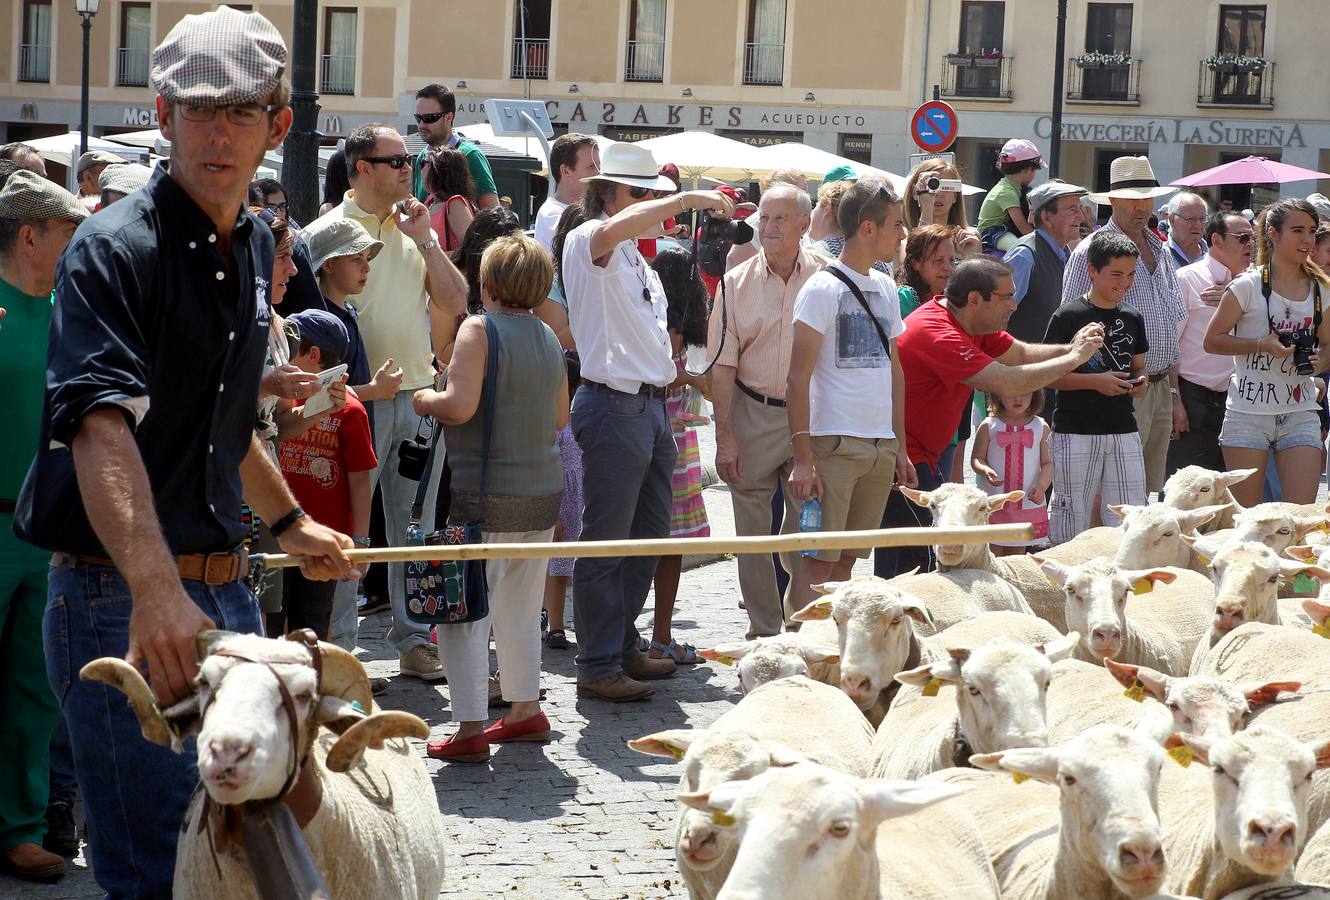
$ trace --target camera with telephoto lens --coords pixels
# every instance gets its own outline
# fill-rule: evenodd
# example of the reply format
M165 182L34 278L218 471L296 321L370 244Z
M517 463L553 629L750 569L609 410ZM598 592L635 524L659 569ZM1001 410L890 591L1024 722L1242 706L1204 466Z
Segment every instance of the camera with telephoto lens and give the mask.
M1314 357L1317 347L1316 335L1312 330L1304 328L1289 332L1275 332L1278 339L1282 346L1293 348L1293 360L1297 373L1301 376L1311 376L1315 373Z
M961 190L961 182L957 179L944 179L934 174L926 176L924 183L924 188L926 193L948 192L959 193Z
M729 219L717 218L708 213L703 213L698 226L695 241L697 253L698 265L704 272L719 278L725 274L726 258L731 245L751 242L753 235L753 228L745 222Z

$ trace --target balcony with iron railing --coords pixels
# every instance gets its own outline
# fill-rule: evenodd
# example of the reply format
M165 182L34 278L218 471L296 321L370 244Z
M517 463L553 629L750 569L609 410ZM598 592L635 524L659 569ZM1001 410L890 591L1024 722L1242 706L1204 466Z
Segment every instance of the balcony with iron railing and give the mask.
M44 83L50 81L50 46L43 44L21 44L20 48L19 81Z
M1126 55L1088 53L1068 59L1066 73L1067 101L1073 103L1098 103L1124 105L1140 105L1139 88L1141 60Z
M776 44L746 43L745 50L743 81L744 85L781 85L783 81L783 67L785 48L783 43Z
M1272 109L1276 106L1273 93L1274 79L1274 63L1259 57L1210 57L1200 61L1197 105L1201 107L1224 107Z
M1012 101L1011 69L1013 57L992 55L971 56L952 53L944 57L941 92L944 97L952 99Z
M354 95L355 83L355 70L356 56L349 55L323 54L321 58L321 93L332 95Z
M544 80L548 79L549 63L549 46L550 42L548 38L530 38L526 39L514 38L511 77L517 79L529 79Z
M664 40L631 40L627 42L624 80L630 82L663 82L665 44Z
M148 49L128 48L119 48L117 58L117 85L125 87L144 87L148 86L149 64L149 53Z

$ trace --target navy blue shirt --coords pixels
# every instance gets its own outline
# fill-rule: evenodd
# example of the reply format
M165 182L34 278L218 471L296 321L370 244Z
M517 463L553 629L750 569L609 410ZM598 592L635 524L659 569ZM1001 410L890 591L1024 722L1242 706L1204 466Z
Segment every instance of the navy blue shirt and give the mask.
M238 545L248 530L241 519L242 486L238 467L251 448L270 319L274 243L271 231L250 213L238 209L229 258L222 256L213 222L161 168L146 187L82 222L58 264L39 452L21 490L14 529L23 540L46 549L95 556L108 555L88 520L75 475L71 446L85 417L98 409L117 408L124 412L144 462L167 547L175 554L228 550Z

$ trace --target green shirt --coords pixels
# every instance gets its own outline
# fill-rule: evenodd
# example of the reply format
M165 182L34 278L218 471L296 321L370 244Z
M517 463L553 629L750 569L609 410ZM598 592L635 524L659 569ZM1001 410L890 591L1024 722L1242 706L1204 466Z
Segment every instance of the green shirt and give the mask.
M0 307L7 311L0 323L0 384L4 384L6 413L4 427L0 429L0 499L15 500L37 450L45 390L48 342L52 308L52 295L38 297L27 295L0 278Z
M1010 177L1004 176L989 192L981 207L977 225L980 230L1003 224L1007 216L1007 209L1021 206L1021 188Z
M904 318L914 311L920 304L916 291L911 287L907 285L902 285L898 287L898 297L901 317Z
M475 189L477 199L487 194L498 193L487 158L475 142L460 140L454 147L462 152L466 158ZM414 169L412 191L416 198L424 202L429 193L423 186L422 170L425 157L431 148L427 146L418 154Z

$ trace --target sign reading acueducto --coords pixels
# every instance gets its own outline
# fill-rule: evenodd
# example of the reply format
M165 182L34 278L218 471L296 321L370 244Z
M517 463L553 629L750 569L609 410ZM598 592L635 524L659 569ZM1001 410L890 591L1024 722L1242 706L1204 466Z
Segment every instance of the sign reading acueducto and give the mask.
M933 153L944 151L956 140L958 133L958 120L956 112L949 104L939 100L925 102L916 110L911 119L911 136L918 147L926 152Z

